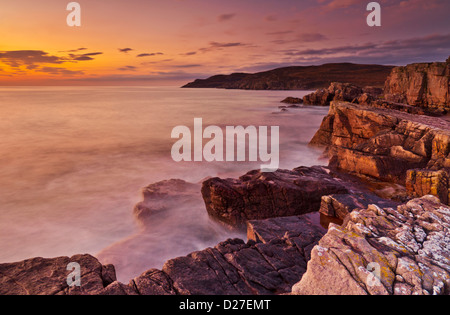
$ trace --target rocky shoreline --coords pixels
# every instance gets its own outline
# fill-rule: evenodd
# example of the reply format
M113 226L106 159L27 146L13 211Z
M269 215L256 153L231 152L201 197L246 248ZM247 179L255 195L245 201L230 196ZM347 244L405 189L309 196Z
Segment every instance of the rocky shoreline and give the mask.
M87 255L49 259L36 258L14 263L0 264L0 295L32 294L57 295L266 295L278 294L309 295L347 294L364 295L450 295L450 122L442 117L450 106L449 89L450 59L445 63L423 64L394 68L387 80L384 91L373 88L359 88L351 84L333 83L328 90L320 90L303 99L305 104L330 105L330 110L310 144L323 147L329 160L329 166L301 167L269 173L252 171L236 179L211 178L202 182L201 191L207 212L211 218L233 229L247 230L247 241L231 239L210 248L166 261L161 270L151 269L126 284L117 281L114 265L101 265L97 258ZM189 195L201 187L179 180L170 180L151 185L144 189L144 200L135 207L135 216L144 223L176 202L189 202ZM80 287L69 287L67 266L70 261L81 265ZM299 99L288 99L287 103L300 104Z

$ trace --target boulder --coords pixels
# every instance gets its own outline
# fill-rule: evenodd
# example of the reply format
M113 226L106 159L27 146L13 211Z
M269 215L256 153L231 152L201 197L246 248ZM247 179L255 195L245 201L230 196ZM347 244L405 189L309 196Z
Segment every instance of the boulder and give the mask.
M423 169L416 169L414 170L408 170L406 178L406 187L409 193L414 197L428 195L433 195L438 197L441 202L445 204L449 204L449 176L447 172L443 170L436 171Z
M280 102L283 103L295 105L298 104L303 104L303 99L301 98L292 97L288 97L286 98L282 101Z
M180 204L196 206L197 200L196 196L198 196L200 191L200 185L186 182L186 181L178 179L173 179L169 180L166 180L149 185L142 190L143 200L136 205L133 212L136 219L141 225L145 226L152 221L152 217L169 209L175 207Z
M320 210L321 196L332 194L348 193L348 191L343 182L330 175L328 168L318 167L302 167L291 170L281 170L271 173L266 173L259 171L252 171L237 179L227 179L213 178L203 182L202 193L208 214L213 218L230 226L239 228L246 225L247 220L259 220L276 217L295 216Z
M394 102L407 104L425 108L436 108L448 111L450 108L450 90L449 86L450 78L450 63L448 60L445 62L423 63L411 64L404 67L397 67L393 69L386 81L384 91L386 100Z
M51 259L35 258L15 263L0 264L0 295L97 295L102 293L104 288L116 281L115 268L111 265L103 265L95 258L89 255L78 255L71 257L60 257ZM67 281L73 270L71 269L67 270L70 263L77 263L81 266L80 275L80 282L81 286L69 286Z
M301 281L293 287L292 293L302 295L450 295L450 249L449 245L450 221L450 208L441 204L437 198L432 196L425 196L394 208L381 208L373 204L363 210L354 211L348 216L343 226L332 225L327 233L313 249L307 270Z

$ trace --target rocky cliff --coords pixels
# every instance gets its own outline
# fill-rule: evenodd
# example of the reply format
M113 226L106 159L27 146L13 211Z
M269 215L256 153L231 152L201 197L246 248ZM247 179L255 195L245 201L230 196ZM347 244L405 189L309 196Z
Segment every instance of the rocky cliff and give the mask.
M444 119L413 115L393 110L381 109L345 103L336 102L331 104L329 114L324 120L319 130L311 141L311 145L321 145L327 147L331 167L363 177L368 177L383 181L407 185L414 194L421 196L438 191L443 202L447 202L448 194L448 180L443 179L439 181L433 180L432 172L447 171L450 167L450 122ZM408 170L415 170L415 176L407 176ZM436 183L444 187L436 188ZM428 176L422 176L426 170ZM416 179L420 176L421 180ZM443 189L446 193L442 193Z
M394 68L388 77L385 84L384 92L386 100L391 102L404 103L421 107L443 109L449 112L450 108L450 58L445 62L423 63L413 64L403 67L398 67Z
M346 63L337 63L335 64L327 64L319 66L303 66L280 68L269 71L252 74L244 73L237 73L229 75L218 75L205 79L199 79L185 85L184 88L214 88L235 89L258 90L308 90L322 88L327 88L331 83L336 81L351 83L360 86L371 86L382 87L393 66L369 65L365 65Z

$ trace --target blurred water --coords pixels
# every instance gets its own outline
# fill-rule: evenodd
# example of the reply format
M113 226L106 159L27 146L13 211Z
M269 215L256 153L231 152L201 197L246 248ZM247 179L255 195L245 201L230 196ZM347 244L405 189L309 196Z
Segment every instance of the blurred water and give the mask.
M201 89L184 89L169 87L1 87L0 95L0 262L12 262L34 257L68 256L81 253L99 254L102 261L117 263L121 280L126 281L129 276L143 268L161 267L166 258L183 255L195 250L199 250L236 235L211 222L202 206L200 194L198 209L174 209L164 219L156 220L154 228L145 234L140 231L132 215L133 206L142 199L140 193L142 187L164 179L179 178L196 183L209 176L237 177L252 169L258 169L261 163L174 163L170 153L174 140L170 138L174 126L185 125L193 129L194 118L203 118L203 125L234 126L280 126L280 168L290 168L322 164L318 159L320 152L307 148L307 144L314 134L327 112L327 108L307 107L282 113L278 109L281 100L287 96L303 97L307 92L298 91L252 91ZM140 248L139 244L146 244L145 252L135 256L133 261L125 258ZM195 219L195 223L185 220L186 214Z

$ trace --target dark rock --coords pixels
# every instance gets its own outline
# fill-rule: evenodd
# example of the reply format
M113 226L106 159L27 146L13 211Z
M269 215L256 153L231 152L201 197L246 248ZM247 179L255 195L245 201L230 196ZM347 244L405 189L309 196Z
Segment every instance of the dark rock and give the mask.
M282 103L293 104L303 104L303 99L301 98L292 97L288 97L286 98L282 101L281 101Z
M272 173L264 173L260 171L252 171L237 179L227 179L213 178L203 182L202 193L208 213L211 217L234 227L240 227L245 226L247 220L258 220L276 217L293 216L313 212L319 210L322 196L332 194L347 193L348 191L341 181L332 177L327 169L322 167L301 167L291 171L282 169Z
M393 207L397 205L397 203L389 200L383 199L373 194L367 193L356 193L352 194L346 194L326 196L322 197L322 201L320 211L320 213L328 217L332 217L337 218L343 221L352 211L359 209L365 209L371 204L376 204L381 207Z
M89 255L78 255L71 257L61 257L52 259L36 258L14 263L0 264L0 295L94 295L101 294L105 288L116 280L114 267L110 265L104 266L95 258ZM73 270L67 270L68 263L79 263L81 270L80 287L69 287L67 280Z
M247 222L247 239L258 242L268 243L273 240L277 239L281 239L285 237L294 238L301 238L309 244L313 242L313 240L320 239L326 232L326 230L318 224L312 221L309 215L301 215L303 216L282 217L263 220L252 220Z

